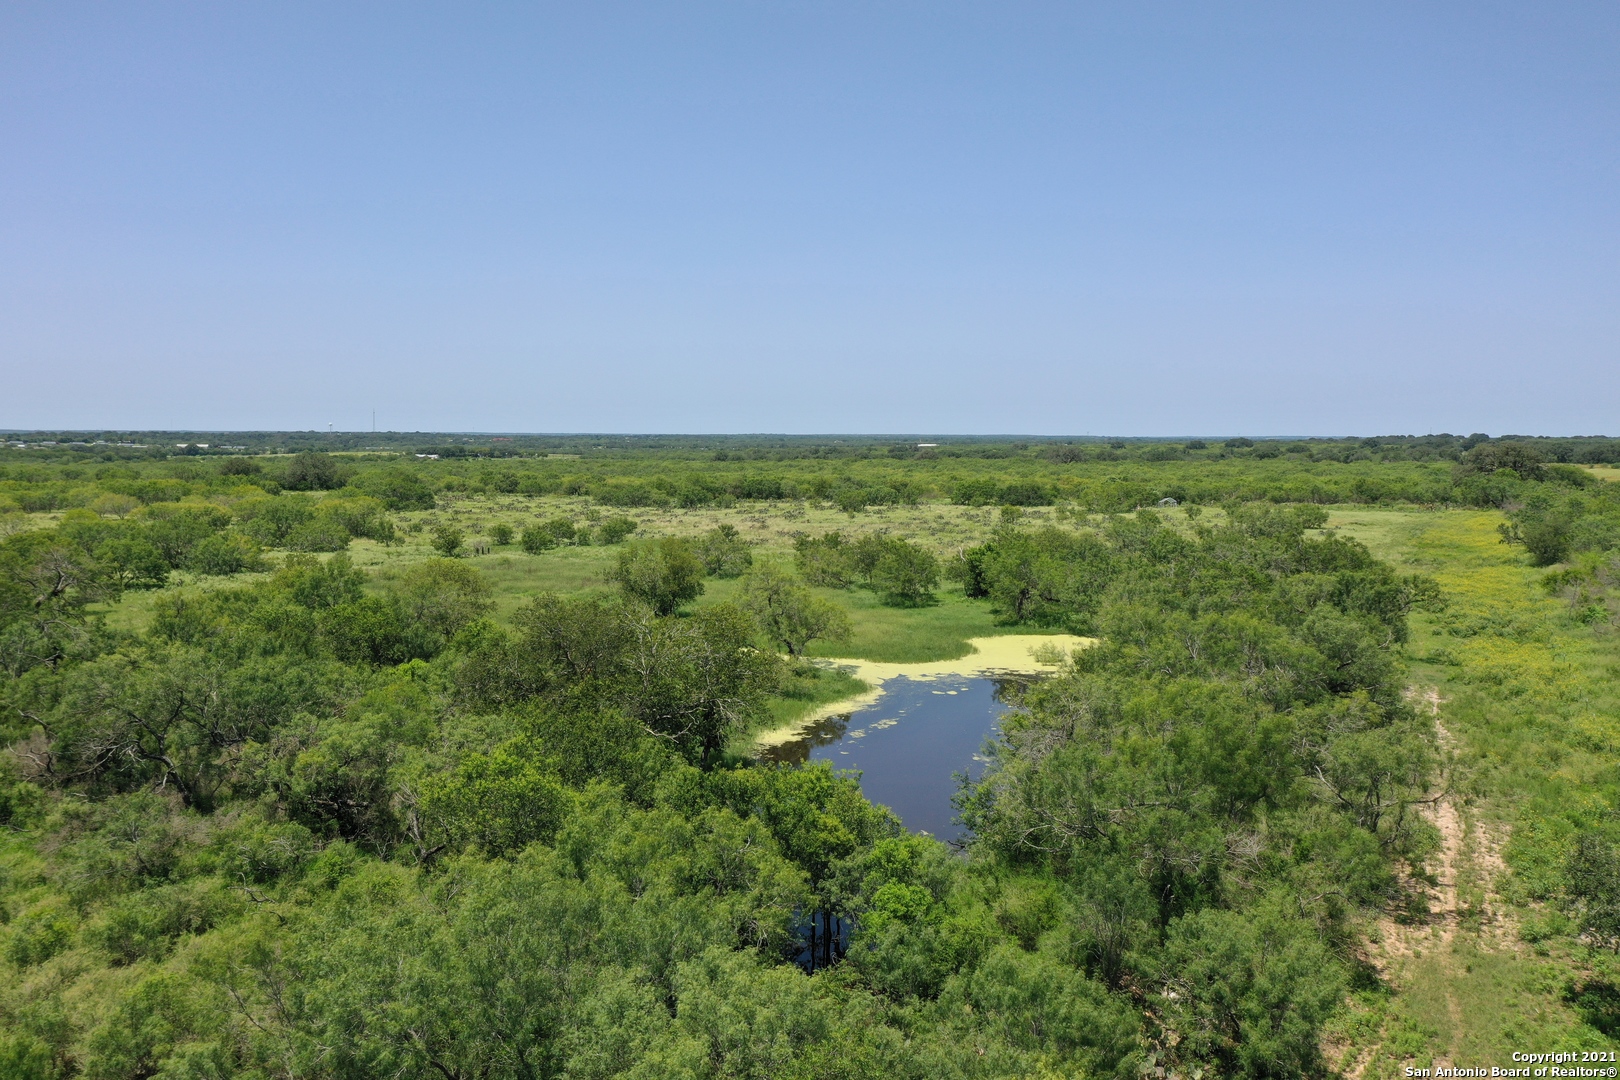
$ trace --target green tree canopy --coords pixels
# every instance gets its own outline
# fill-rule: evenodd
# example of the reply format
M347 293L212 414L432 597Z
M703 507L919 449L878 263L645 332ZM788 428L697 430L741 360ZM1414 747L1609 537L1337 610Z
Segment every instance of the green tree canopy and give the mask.
M704 567L692 543L684 538L666 537L632 544L621 552L611 573L625 595L648 605L659 615L669 615L704 592Z

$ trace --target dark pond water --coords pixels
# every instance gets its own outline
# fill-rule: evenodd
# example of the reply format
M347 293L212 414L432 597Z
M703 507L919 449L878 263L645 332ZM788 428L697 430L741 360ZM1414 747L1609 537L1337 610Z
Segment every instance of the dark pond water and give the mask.
M767 760L801 764L807 761L828 761L836 768L862 770L861 785L866 798L895 810L907 828L950 841L962 835L950 800L958 789L957 773L980 776L986 763L981 751L987 739L998 732L998 720L1007 709L1006 690L1028 684L1029 679L977 677L919 679L897 678L884 682L882 696L872 705L820 721L797 740L774 747L761 754Z

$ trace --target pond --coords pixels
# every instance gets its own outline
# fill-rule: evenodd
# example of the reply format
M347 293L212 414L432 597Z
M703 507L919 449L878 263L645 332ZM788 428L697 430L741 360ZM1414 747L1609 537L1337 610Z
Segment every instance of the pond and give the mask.
M998 720L1009 707L1007 690L1030 683L1035 676L1001 675L997 676L895 677L883 682L881 695L872 703L816 721L796 738L761 750L762 760L799 764L809 761L828 761L837 769L860 769L862 791L869 800L893 809L907 828L949 841L962 837L951 800L959 788L958 773L978 779L987 763L982 751L986 741L999 733Z

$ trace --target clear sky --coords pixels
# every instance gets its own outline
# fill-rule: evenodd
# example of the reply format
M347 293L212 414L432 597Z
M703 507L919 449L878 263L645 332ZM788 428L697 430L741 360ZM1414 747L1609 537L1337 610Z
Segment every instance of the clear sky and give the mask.
M1604 2L976 3L72 3L0 7L0 427L343 428L398 430L1122 434L1620 433L1620 4Z

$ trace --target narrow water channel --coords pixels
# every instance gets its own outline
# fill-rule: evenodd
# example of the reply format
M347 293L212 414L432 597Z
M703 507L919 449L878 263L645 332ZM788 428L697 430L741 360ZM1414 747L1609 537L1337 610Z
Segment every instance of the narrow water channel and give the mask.
M977 778L987 763L981 752L986 741L998 732L999 720L1009 707L1005 691L1029 683L1033 676L956 676L923 678L896 677L886 681L875 703L816 722L801 737L761 751L763 760L800 764L810 761L828 761L837 769L860 769L862 790L869 800L894 810L907 828L951 841L962 834L951 799L958 789L957 773Z

